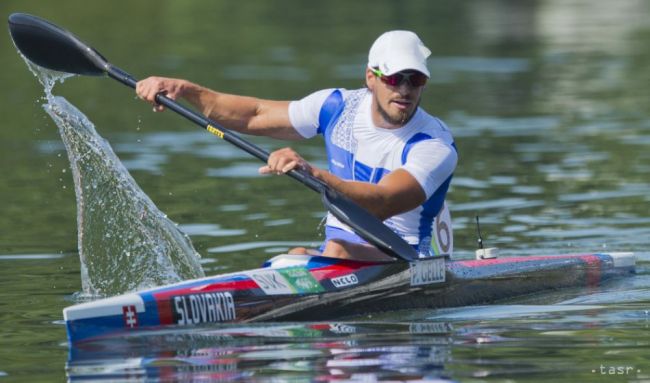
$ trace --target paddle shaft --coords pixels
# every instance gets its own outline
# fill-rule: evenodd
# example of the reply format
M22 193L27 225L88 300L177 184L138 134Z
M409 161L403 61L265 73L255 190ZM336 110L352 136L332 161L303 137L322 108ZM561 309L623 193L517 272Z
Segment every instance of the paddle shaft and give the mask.
M269 153L265 150L254 144L243 139L236 134L223 127L218 123L192 110L173 100L161 93L156 95L156 102L179 114L189 120L202 127L214 135L228 142L252 155L265 163L268 161ZM291 177L313 190L320 193L324 193L325 186L321 181L303 171L294 169L287 173ZM105 68L108 76L134 89L136 88L137 80L127 72L109 63Z

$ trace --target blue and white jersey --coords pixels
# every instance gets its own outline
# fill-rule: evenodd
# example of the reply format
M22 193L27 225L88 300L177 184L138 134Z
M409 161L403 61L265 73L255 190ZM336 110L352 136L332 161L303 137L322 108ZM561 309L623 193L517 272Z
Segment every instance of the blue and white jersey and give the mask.
M298 101L291 102L289 108L290 121L297 132L307 139L321 133L325 140L329 164L329 171L342 179L378 183L382 177L397 169L405 169L419 182L426 195L427 201L413 210L389 218L384 223L417 249L422 256L437 254L452 254L453 240L450 219L444 200L457 162L457 154L452 135L446 125L439 119L430 115L419 107L407 125L397 129L386 129L375 126L371 117L372 93L364 88L359 90L329 89L318 91ZM329 214L327 220L328 234L344 230L351 233L351 229Z

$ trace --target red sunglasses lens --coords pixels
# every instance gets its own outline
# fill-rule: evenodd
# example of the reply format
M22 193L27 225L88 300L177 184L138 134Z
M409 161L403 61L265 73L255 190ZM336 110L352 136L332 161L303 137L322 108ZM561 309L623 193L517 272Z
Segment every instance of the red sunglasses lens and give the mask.
M395 73L395 74L387 76L382 76L381 79L387 84L391 86L397 86L401 84L403 80L404 76L400 73Z
M425 85L427 81L427 76L422 73L417 72L419 73L415 73L411 74L409 79L412 86L417 87Z

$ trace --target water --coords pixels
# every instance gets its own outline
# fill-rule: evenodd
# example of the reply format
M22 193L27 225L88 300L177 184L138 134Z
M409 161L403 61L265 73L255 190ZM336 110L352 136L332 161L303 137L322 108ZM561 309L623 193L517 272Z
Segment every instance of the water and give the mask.
M204 276L199 260L200 256L193 247L190 239L169 220L142 191L114 153L110 145L96 131L91 121L63 97L54 96L52 92L55 84L72 76L38 67L25 59L28 66L44 87L47 102L42 106L57 125L67 153L74 182L77 210L77 229L83 294L77 294L86 298L109 296Z
M91 122L73 106L61 97L50 97L44 108L58 126L70 160L75 186L77 206L79 251L81 262L81 280L84 293L93 296L101 295L110 296L126 292L204 276L199 260L200 256L195 251L188 237L169 220L141 190L113 152L109 144L97 135Z
M449 195L459 257L470 257L476 244L474 218L478 213L487 246L500 246L502 255L631 250L640 256L637 275L594 290L572 289L519 298L487 306L383 314L328 323L273 324L211 328L128 339L103 353L86 351L85 359L69 358L61 312L83 288L78 248L77 209L72 172L56 126L40 107L42 92L7 39L0 41L3 83L1 108L5 123L0 131L1 201L0 234L0 318L1 322L0 381L59 381L85 375L176 380L308 381L321 380L382 381L391 380L522 381L650 381L650 280L649 153L650 5L647 1L545 1L529 2L333 2L304 5L294 1L229 3L125 2L74 6L74 13L61 5L27 1L7 2L3 10L32 12L60 23L94 45L112 61L137 75L153 73L186 77L226 91L280 99L295 99L321 87L359 87L367 47L375 36L387 28L409 28L418 31L433 51L432 78L421 105L451 125L462 157ZM267 258L296 245L317 245L321 239L318 227L324 213L317 196L287 178L256 176L258 162L169 113L154 114L125 88L107 79L73 78L54 88L90 119L149 198L192 238L206 275L257 267ZM291 144L317 164L325 162L320 141ZM283 142L254 139L267 149L280 148Z

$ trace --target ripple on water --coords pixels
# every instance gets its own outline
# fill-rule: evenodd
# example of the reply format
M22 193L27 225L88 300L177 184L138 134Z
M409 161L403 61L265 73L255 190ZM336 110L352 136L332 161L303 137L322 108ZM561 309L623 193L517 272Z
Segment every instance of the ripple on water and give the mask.
M238 252L255 249L270 247L288 249L292 247L302 246L309 247L317 247L319 244L309 241L261 241L259 242L248 242L232 244L228 245L209 248L207 251L210 253L223 253Z
M599 293L595 293L571 299L562 302L559 304L568 304L573 305L577 304L581 305L588 304L610 304L637 303L650 302L650 285L643 289L633 289L622 291L610 291Z
M584 193L580 193L566 194L558 196L558 200L564 202L577 202L596 201L609 199L633 197L645 197L648 193L647 185L625 185L618 190L605 191L601 190L595 190Z
M479 201L481 202L473 202L457 204L453 204L453 211L462 212L460 211L493 210L510 210L530 208L531 207L544 206L546 203L540 200L529 200L522 198L500 198L502 199Z
M242 219L248 221L252 221L263 220L269 217L269 214L267 213L251 213L253 214L248 214L243 216Z
M540 186L520 185L515 185L510 189L512 193L519 194L529 195L538 194L542 194L544 193L544 189Z
M198 235L214 237L220 237L237 236L246 234L248 232L244 229L223 229L220 225L216 224L200 224L182 224L178 227L185 233L189 235Z
M295 220L290 218L285 218L287 219L279 219L266 221L264 222L264 226L272 227L276 226L280 226L289 225L295 222Z
M432 320L470 320L480 318L484 320L534 316L541 316L554 313L563 312L594 310L603 309L604 306L591 304L571 305L557 304L555 305L501 305L473 306L449 309L445 309L437 310L435 314L426 318Z
M497 137L537 136L544 135L561 124L559 117L545 116L534 116L515 118L488 116L471 116L461 112L457 112L450 115L448 119L449 126L454 126L454 136L458 138L467 137L479 137L487 131Z
M220 205L217 209L218 211L227 212L235 212L246 211L249 207L245 204L223 204L225 205Z
M9 254L7 255L0 255L0 260L36 260L55 259L59 259L67 256L63 254Z
M210 177L240 178L256 178L260 176L258 170L261 166L259 162L250 162L237 162L226 167L216 168L206 168L205 174Z

